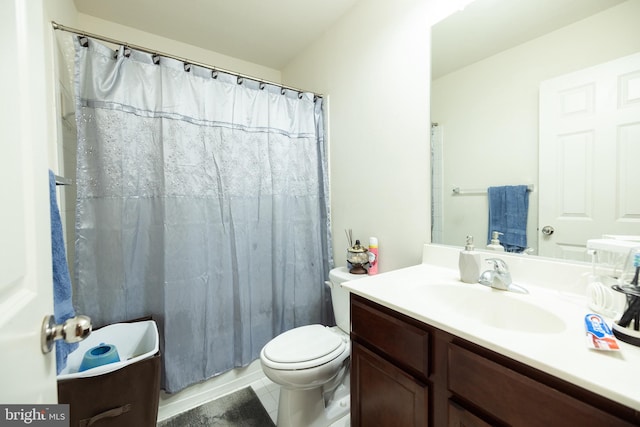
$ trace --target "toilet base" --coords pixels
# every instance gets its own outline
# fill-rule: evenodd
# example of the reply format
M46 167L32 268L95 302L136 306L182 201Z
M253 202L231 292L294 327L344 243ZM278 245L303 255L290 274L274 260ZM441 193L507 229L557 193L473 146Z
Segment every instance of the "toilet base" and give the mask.
M346 416L350 410L350 394L332 400L326 408L322 387L305 390L295 389L295 390L282 387L280 391L277 424L278 427L298 427L302 426L313 427L326 427Z

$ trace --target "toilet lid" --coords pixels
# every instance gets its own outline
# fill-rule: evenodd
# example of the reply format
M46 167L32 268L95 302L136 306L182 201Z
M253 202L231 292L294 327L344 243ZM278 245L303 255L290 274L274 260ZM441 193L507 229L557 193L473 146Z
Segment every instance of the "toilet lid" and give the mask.
M315 361L318 359L323 359L328 355L336 355L342 353L346 344L345 340L339 335L322 325L310 325L291 329L276 337L265 346L263 354L272 362L288 364Z

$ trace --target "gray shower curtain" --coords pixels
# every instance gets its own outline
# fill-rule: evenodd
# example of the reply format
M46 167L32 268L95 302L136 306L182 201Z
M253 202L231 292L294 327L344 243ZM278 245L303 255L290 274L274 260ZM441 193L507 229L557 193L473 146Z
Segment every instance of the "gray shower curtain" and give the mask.
M78 126L75 285L76 310L91 316L97 326L152 314L160 327L164 390L174 392L230 369L246 365L257 358L263 345L275 335L298 325L331 322L329 293L324 284L331 266L328 205L327 164L324 138L322 97L287 90L123 47L115 52L90 38L86 48L76 39L76 118Z

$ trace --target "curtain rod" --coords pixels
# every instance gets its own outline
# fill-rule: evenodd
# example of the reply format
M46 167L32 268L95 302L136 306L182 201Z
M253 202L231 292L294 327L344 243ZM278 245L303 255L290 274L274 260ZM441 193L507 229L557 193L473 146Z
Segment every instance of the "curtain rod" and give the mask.
M218 71L238 77L244 78L258 82L271 85L296 92L301 93L309 92L314 94L314 96L322 98L323 95L293 87L248 75L207 64L191 60L174 55L140 46L104 36L69 27L59 24L55 21L51 21L53 29L73 33L77 35L89 37L94 39L131 48L151 54L163 56L183 62L209 69L213 71Z

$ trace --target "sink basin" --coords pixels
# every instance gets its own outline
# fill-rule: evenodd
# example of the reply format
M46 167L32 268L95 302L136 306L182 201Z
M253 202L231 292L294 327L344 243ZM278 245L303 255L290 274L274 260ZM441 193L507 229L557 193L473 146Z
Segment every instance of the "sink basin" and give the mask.
M497 290L479 285L462 286L450 284L452 285L434 285L422 287L415 291L421 293L436 310L445 310L449 313L453 313L473 322L479 322L490 327L518 332L537 333L559 333L565 330L566 326L564 321L554 313L533 302L526 301L532 296L516 294L506 291Z

